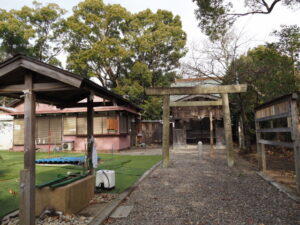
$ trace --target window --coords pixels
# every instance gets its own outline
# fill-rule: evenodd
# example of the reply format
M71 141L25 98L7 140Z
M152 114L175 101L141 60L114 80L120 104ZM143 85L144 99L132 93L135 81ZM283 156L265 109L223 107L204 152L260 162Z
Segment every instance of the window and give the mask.
M64 117L64 135L76 135L76 117L74 116L72 117Z

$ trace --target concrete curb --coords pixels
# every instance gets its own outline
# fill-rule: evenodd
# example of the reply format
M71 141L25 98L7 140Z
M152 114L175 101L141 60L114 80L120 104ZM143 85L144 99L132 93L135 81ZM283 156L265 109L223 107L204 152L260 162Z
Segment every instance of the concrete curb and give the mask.
M142 181L152 173L155 169L161 165L162 161L159 162L153 166L148 170L140 177L138 181L135 182L133 186L130 187L122 193L119 196L106 206L105 207L102 211L97 214L89 224L90 225L101 225L113 212L124 200L127 197L135 190Z
M300 203L300 197L295 194L290 188L277 182L269 176L261 172L256 172L259 176L275 187L280 191L287 195L289 198L298 203Z

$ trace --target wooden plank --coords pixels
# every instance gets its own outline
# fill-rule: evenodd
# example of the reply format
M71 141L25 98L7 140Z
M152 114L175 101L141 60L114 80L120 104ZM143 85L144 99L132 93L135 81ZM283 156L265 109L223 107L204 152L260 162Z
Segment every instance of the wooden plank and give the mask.
M230 114L229 103L228 94L222 94L223 108L223 116L225 133L225 137L227 153L227 162L229 167L235 166L234 165L234 152L233 147L232 132L232 128Z
M243 84L241 85L219 85L221 86L216 85L214 86L202 85L191 87L164 87L150 88L146 88L146 94L149 95L155 95L159 96L164 95L183 95L204 94L215 94L220 93L218 94L231 93L235 93L246 92L247 88L247 85Z
M283 127L279 128L270 128L260 129L256 130L256 132L263 133L274 133L283 132L281 133L286 132L291 132L292 130L291 128L287 127Z
M295 166L296 177L296 181L297 191L299 195L300 193L300 144L299 117L298 109L297 104L297 100L293 100L291 101L292 125L292 138L294 142L293 143L294 156Z
M88 97L87 106L87 145L87 169L89 170L90 174L94 174L95 172L94 168L93 170L92 155L94 143L94 135L93 131L94 129L93 125L94 123L93 118L94 120L93 102L93 96L92 94Z
M174 102L170 102L170 107L192 107L196 106L194 107L205 106L221 106L222 104L222 100L219 100L215 101L190 101Z
M169 167L170 161L169 152L169 148L170 142L169 144L170 136L170 127L169 123L170 121L170 106L169 108L170 97L169 95L165 95L163 101L163 167L165 168Z
M291 115L291 113L289 112L285 113L269 116L260 118L256 118L256 121L260 122L263 121L272 120L281 118L290 117Z
M260 139L259 142L261 144L269 145L278 146L290 148L293 148L293 143L291 142L286 142L274 141L262 139Z
M20 187L20 193L24 196L20 196L21 199L20 204L20 218L21 224L28 225L35 224L35 126L35 95L32 91L33 87L33 74L25 74L25 86L26 90L24 92L25 97L24 98L24 169L30 172L23 172L27 175L23 175L27 178L23 182Z

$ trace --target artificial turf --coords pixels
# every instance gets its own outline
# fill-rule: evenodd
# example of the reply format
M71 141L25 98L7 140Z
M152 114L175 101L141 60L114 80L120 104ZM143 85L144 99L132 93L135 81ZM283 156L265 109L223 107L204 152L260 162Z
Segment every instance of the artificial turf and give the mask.
M149 156L140 155L134 156L130 155L104 154L99 154L101 160L97 169L102 169L115 170L116 176L116 187L111 191L115 193L121 193L133 184L141 175L155 164L160 161L161 157L157 155ZM19 195L19 175L20 171L23 167L23 152L16 152L0 151L0 218L12 211L18 209ZM83 168L80 166L46 166L36 165L36 185L41 184L65 175L69 172L83 172ZM50 157L77 156L83 155L78 153L61 153L51 154ZM36 159L49 157L47 153L36 153Z

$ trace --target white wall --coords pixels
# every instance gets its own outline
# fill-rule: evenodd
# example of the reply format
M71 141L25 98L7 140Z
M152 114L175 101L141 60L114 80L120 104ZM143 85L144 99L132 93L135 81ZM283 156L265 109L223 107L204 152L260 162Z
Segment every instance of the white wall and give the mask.
M13 123L12 118L9 117L5 117L4 119L4 115L0 115L0 150L8 150L13 147Z

